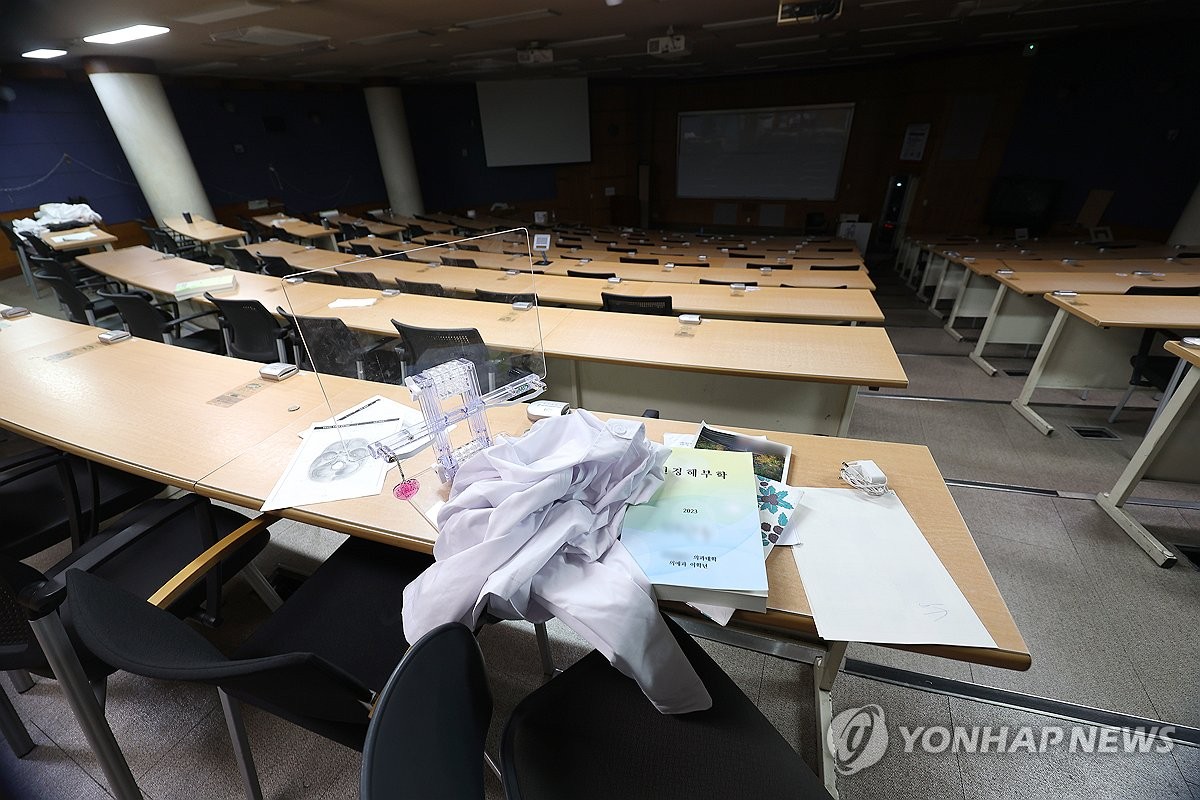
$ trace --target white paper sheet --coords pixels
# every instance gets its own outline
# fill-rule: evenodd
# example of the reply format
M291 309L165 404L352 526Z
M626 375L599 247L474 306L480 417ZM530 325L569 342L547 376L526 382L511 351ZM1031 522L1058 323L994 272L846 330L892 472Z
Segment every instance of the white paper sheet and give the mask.
M420 411L382 396L376 395L334 416L318 422L298 435L303 439L311 430L337 426L341 428L343 437L359 437L374 441L387 437L399 432L402 428L423 422L423 417ZM402 448L393 448L400 458L406 458L422 450L430 444L431 438L427 436L416 440ZM452 425L447 430L451 432L458 426Z
M96 238L97 234L93 232L86 231L72 234L66 234L61 236L53 237L52 238L55 242L59 243L88 240L89 239Z
M796 515L799 544L792 549L820 635L827 640L909 644L939 644L995 648L994 641L895 493L873 498L856 489L806 488Z
M271 491L260 510L266 511L380 494L386 474L391 463L372 457L367 449L369 438L349 433L355 429L318 428L314 427L308 431L288 466ZM368 430L380 426L369 425L362 428Z
M663 438L663 445L670 447L694 447L697 438L697 434L664 433Z
M343 308L368 307L376 303L377 298L338 298L328 304L328 308L334 309Z

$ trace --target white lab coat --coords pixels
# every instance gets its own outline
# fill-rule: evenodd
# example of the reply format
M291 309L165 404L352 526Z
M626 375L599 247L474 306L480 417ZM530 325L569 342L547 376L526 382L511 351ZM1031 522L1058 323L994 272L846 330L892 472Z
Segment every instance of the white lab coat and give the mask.
M474 627L485 610L505 619L522 618L536 623L557 617L587 640L618 669L635 680L661 713L682 713L710 708L711 698L661 618L651 585L618 539L626 505L646 502L663 482L662 468L670 449L646 440L643 424L613 419L607 425L585 410L539 421L524 436L499 442L467 461L457 472L447 504L438 513L439 536L433 553L438 561L405 589L403 616L406 639L414 641L439 624L455 620Z

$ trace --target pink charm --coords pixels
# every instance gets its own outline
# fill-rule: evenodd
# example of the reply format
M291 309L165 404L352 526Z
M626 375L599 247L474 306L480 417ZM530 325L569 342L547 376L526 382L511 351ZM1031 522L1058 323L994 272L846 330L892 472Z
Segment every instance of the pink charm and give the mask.
M393 491L394 495L397 499L404 500L410 499L416 495L420 488L419 482L415 479L410 478L404 480L395 486Z

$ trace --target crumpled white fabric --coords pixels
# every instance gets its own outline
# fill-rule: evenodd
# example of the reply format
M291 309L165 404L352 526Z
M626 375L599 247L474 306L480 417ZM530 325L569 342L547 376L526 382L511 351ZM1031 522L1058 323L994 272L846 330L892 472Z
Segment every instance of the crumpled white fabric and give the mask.
M521 618L537 623L556 617L580 634L622 672L635 680L660 713L683 713L711 708L711 698L660 616L652 587L618 539L626 505L646 502L663 482L662 469L670 450L647 440L642 424L627 420L602 421L582 409L570 415L539 420L523 437L501 441L476 455L459 468L447 503L438 514L439 536L433 553L438 561L404 589L403 623L407 640L414 641L436 626L454 620L474 627L485 610L503 618Z
M40 237L50 231L50 225L78 223L78 227L102 221L102 217L86 204L47 203L42 205L34 214L34 218L12 219L13 230L24 237L35 236Z

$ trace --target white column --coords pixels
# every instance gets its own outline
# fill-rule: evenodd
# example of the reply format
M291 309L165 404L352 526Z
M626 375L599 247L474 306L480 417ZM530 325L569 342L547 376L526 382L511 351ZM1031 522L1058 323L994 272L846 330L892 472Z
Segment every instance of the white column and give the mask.
M131 71L110 71L111 65L98 61L85 64L89 78L153 214L158 220L188 212L210 219L215 217L157 75Z
M1167 244L1178 245L1200 245L1200 184L1198 184L1175 226Z
M407 215L423 212L423 203L406 118L401 91L398 87L384 86L371 86L364 89L367 105L390 206L397 213Z

